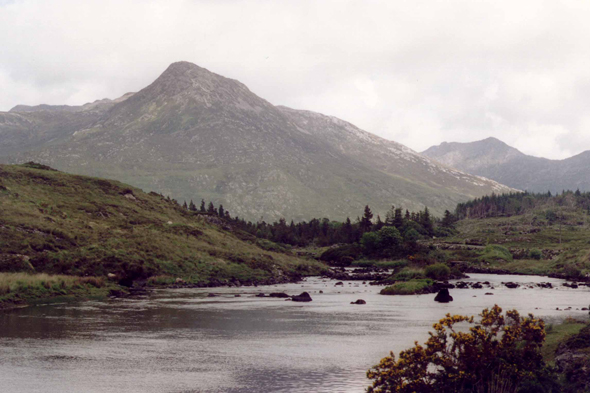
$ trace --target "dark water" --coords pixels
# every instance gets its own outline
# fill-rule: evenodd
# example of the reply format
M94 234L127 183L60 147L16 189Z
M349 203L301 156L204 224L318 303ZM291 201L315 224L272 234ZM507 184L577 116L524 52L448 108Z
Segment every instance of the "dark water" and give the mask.
M516 308L523 313L531 312L550 321L572 316L587 320L588 312L575 310L590 304L590 290L585 287L578 289L508 289L495 285L496 289L450 290L456 301L447 305L433 302L434 295L408 296L380 296L377 288L346 282L344 288L313 278L302 283L268 287L212 290L222 296L207 299L208 290L161 290L143 298L46 305L0 313L0 392L323 392L361 392L368 384L364 372L392 350L397 352L412 345L414 340L424 341L432 324L447 313L473 315L496 303L507 309ZM294 303L283 299L255 298L254 293L285 291L292 295L304 290L310 292L314 300L310 303ZM549 281L559 285L561 280L533 277L472 275L472 280L493 282L510 281L528 282ZM358 298L366 299L367 305L349 305ZM556 311L556 306L562 309L571 306L571 311ZM495 296L484 296L491 291Z

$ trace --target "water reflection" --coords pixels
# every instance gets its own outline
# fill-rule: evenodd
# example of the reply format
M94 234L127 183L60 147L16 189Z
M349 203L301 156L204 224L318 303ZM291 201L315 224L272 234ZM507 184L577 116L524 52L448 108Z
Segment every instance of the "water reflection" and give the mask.
M496 303L507 309L515 308L524 313L531 312L550 320L572 316L586 319L587 312L579 310L590 302L587 288L573 289L561 287L561 280L531 277L473 275L471 280L490 281L495 289L451 290L455 301L448 304L434 303L434 295L391 297L378 295L379 288L348 282L342 287L314 278L303 283L268 287L213 289L219 296L211 299L206 296L210 290L160 290L142 298L47 305L0 313L0 384L4 391L21 392L304 392L362 391L367 385L365 371L391 350L397 352L411 345L414 340L424 341L433 322L448 312L472 315ZM306 290L315 300L310 303L295 303L281 299L257 298L254 294L284 291L292 295ZM508 289L500 285L502 281L534 282L551 281L558 289ZM358 298L366 299L367 305L349 305ZM571 311L557 311L558 308L572 307ZM484 292L493 292L494 296L486 296Z

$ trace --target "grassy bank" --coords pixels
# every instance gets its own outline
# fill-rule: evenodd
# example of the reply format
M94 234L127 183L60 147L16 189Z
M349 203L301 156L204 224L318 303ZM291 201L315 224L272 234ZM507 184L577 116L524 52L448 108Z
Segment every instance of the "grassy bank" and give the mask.
M105 281L103 277L78 277L62 275L36 274L20 273L0 273L0 309L26 304L38 300L61 296L83 297L98 296L106 296L114 286Z

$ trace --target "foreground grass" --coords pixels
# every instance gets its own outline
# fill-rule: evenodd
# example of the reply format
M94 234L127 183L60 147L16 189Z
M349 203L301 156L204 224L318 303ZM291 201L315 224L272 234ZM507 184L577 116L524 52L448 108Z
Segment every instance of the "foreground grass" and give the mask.
M36 274L20 273L0 273L0 309L30 302L36 300L60 296L73 296L78 297L107 295L112 285L107 283L102 277L78 277L62 275Z
M584 322L568 318L562 323L554 325L548 325L546 328L546 339L542 349L543 356L547 362L552 363L555 358L555 353L560 343L567 341L569 338L574 336L580 332L582 328L588 324Z

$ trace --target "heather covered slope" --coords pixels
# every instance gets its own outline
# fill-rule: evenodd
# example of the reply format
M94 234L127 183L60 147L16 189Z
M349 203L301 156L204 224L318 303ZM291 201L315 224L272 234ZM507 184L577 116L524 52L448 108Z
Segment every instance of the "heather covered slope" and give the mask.
M314 113L274 106L251 92L242 84L187 62L173 64L149 86L123 100L97 106L95 119L75 127L60 128L58 137L36 140L37 135L47 133L41 126L6 129L0 122L0 145L9 140L15 148L0 151L0 162L15 163L34 160L68 172L116 179L143 189L157 191L181 200L210 200L221 203L235 215L253 220L272 220L284 217L297 220L324 217L341 220L357 214L368 203L376 213L385 213L392 204L413 210L427 206L439 214L461 202L477 196L508 191L506 187L495 182L445 167L396 143L379 138L339 119ZM87 110L24 108L17 108L3 116L24 118L66 112L68 116L87 116ZM31 135L35 143L25 144L15 136Z
M170 201L156 194L146 194L140 190L115 181L72 175L50 170L0 164L0 271L29 272L91 276L105 276L110 272L122 278L143 279L154 276L180 277L195 283L220 284L228 282L255 283L293 280L303 275L322 272L323 267L319 264L298 259L292 256L265 251L248 242L237 237L246 238L246 234L239 233L224 224L217 225L205 216L192 214Z

